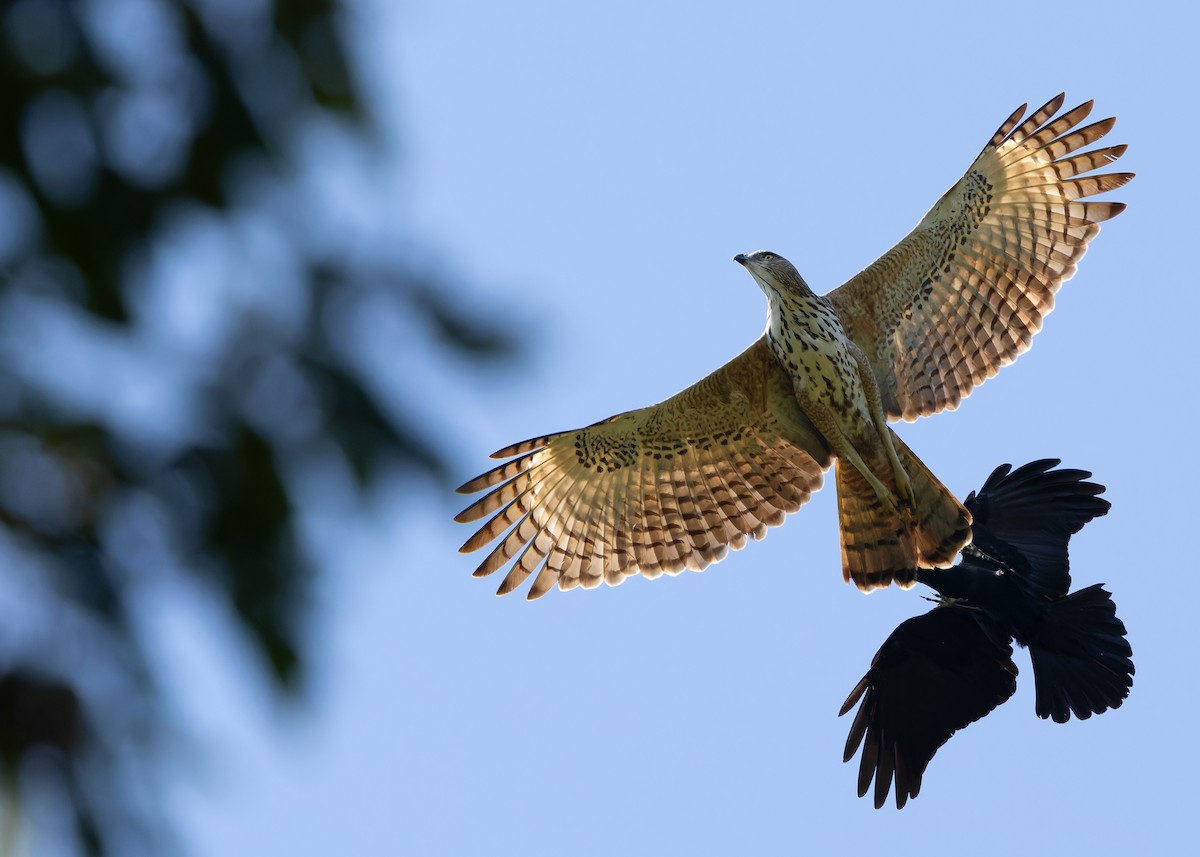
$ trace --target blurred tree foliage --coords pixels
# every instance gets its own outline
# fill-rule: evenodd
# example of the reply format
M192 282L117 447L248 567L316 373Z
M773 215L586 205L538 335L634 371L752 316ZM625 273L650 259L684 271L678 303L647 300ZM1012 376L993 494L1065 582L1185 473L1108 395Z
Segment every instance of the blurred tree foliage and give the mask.
M404 380L374 378L348 319L385 312L432 333L426 348L490 361L513 350L499 329L440 297L450 290L338 217L337 205L322 203L320 166L297 141L331 139L359 154L384 149L346 42L341 3L327 0L7 0L0 7L0 573L0 772L10 798L48 802L72 820L65 838L88 854L162 853L169 828L153 806L156 742L168 725L138 612L141 592L168 574L194 575L223 597L264 663L263 676L288 699L303 682L308 594L318 570L298 518L313 463L340 460L360 496L378 473L441 473L440 451L421 432L421 415L408 412L387 391ZM13 818L0 815L0 855L13 847Z

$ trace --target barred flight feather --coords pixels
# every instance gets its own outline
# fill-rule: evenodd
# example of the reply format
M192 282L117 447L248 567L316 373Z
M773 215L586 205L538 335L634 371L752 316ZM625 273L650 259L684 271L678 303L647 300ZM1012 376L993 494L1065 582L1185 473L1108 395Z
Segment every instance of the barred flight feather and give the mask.
M762 339L716 373L657 406L628 412L579 430L546 435L498 450L494 457L514 457L462 486L461 492L487 491L456 517L461 522L484 521L461 549L468 553L499 540L475 571L477 576L489 575L510 565L497 594L508 594L533 577L528 597L537 598L556 585L563 589L617 584L638 572L649 578L702 569L779 524L818 490L831 459L825 442L798 407L788 378Z
M959 182L945 194L907 237L876 262L828 295L849 334L870 359L889 418L910 420L955 406L977 386L1029 347L1045 316L1053 309L1056 290L1073 274L1101 223L1125 210L1121 203L1078 201L1121 187L1134 176L1127 172L1082 175L1113 163L1127 151L1123 144L1072 154L1105 136L1115 126L1112 118L1077 128L1093 109L1090 101L1052 119L1065 101L1061 94L1023 120L1024 107L1009 116ZM1012 311L991 311L1007 305Z

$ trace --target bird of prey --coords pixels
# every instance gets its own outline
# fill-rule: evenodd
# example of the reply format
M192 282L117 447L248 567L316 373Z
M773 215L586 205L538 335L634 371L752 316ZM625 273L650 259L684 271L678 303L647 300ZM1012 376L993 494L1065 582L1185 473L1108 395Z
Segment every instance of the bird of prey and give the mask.
M696 384L657 405L617 415L585 428L545 435L494 452L504 463L460 487L460 493L487 492L455 518L462 523L487 519L460 550L471 553L499 539L474 573L482 577L510 565L497 594L510 593L534 574L528 597L537 598L553 587L616 585L635 573L651 578L705 567L795 512L822 484L823 473L835 459L844 578L866 591L894 582L911 587L917 567L948 566L970 537L970 514L886 425L956 407L970 391L1026 350L1101 223L1123 211L1122 203L1080 200L1119 187L1133 177L1128 172L1085 175L1123 155L1125 145L1081 151L1112 129L1114 118L1080 127L1093 105L1089 102L1057 116L1065 97L1060 95L1024 119L1024 105L1009 116L961 178L903 240L859 274L824 296L815 295L788 260L766 250L736 257L768 296L768 329L746 351Z
M898 809L919 794L923 773L936 751L957 731L984 716L1014 695L1018 670L1011 657L1013 640L1030 651L1036 691L1036 715L1065 723L1073 713L1080 720L1122 705L1133 683L1132 651L1110 594L1097 584L1069 594L1068 540L1088 522L1110 510L1101 485L1086 481L1090 472L1055 468L1058 459L1035 461L1011 472L1008 464L995 469L978 494L971 493L965 504L974 517L974 540L955 569L921 569L917 579L938 591L943 600L930 612L903 622L887 639L841 709L842 716L861 700L844 750L848 762L862 746L858 780L858 796L866 795L873 777L875 808L884 805L894 776Z

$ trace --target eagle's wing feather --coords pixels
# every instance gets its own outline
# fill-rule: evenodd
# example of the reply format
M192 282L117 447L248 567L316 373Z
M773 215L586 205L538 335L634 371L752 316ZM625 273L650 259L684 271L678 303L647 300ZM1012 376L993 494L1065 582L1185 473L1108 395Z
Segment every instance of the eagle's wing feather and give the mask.
M498 594L511 592L537 571L528 596L535 599L557 584L563 589L619 583L636 572L649 577L701 569L783 521L785 514L796 511L819 487L832 458L824 440L800 410L788 378L763 338L707 378L657 405L621 414L583 429L543 436L509 446L492 456L511 459L460 487L461 493L488 492L456 517L459 522L486 521L461 549L468 553L498 540L475 573L488 575L512 563Z
M1093 108L1090 101L1050 121L1064 101L1061 94L1021 122L1025 106L1015 111L994 135L960 181L941 198L907 237L862 272L829 294L848 333L868 357L878 381L887 417L910 420L955 406L978 385L1026 350L1053 306L1055 292L1072 274L1102 222L1122 212L1122 203L1077 201L1122 186L1133 176L1128 172L1079 177L1122 156L1124 145L1071 154L1106 135L1116 120L1108 119L1077 129Z

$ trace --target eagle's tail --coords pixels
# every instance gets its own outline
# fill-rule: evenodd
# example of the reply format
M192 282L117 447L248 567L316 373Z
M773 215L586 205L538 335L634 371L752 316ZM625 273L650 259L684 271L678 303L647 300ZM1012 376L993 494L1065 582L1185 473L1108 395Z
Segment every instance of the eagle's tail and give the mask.
M892 511L878 498L868 482L855 468L838 461L836 475L844 578L866 591L896 583L906 588L915 583L917 567L949 566L961 548L970 541L970 513L893 432L892 439L901 462L911 481L916 507Z
M841 540L843 577L865 591L889 585L893 580L906 587L915 581L917 551L911 528L905 521L902 513L888 508L856 467L840 459L836 462L836 480Z
M892 439L901 463L910 479L915 497L915 508L913 512L913 525L921 567L950 567L959 551L971 541L971 514L893 431Z

